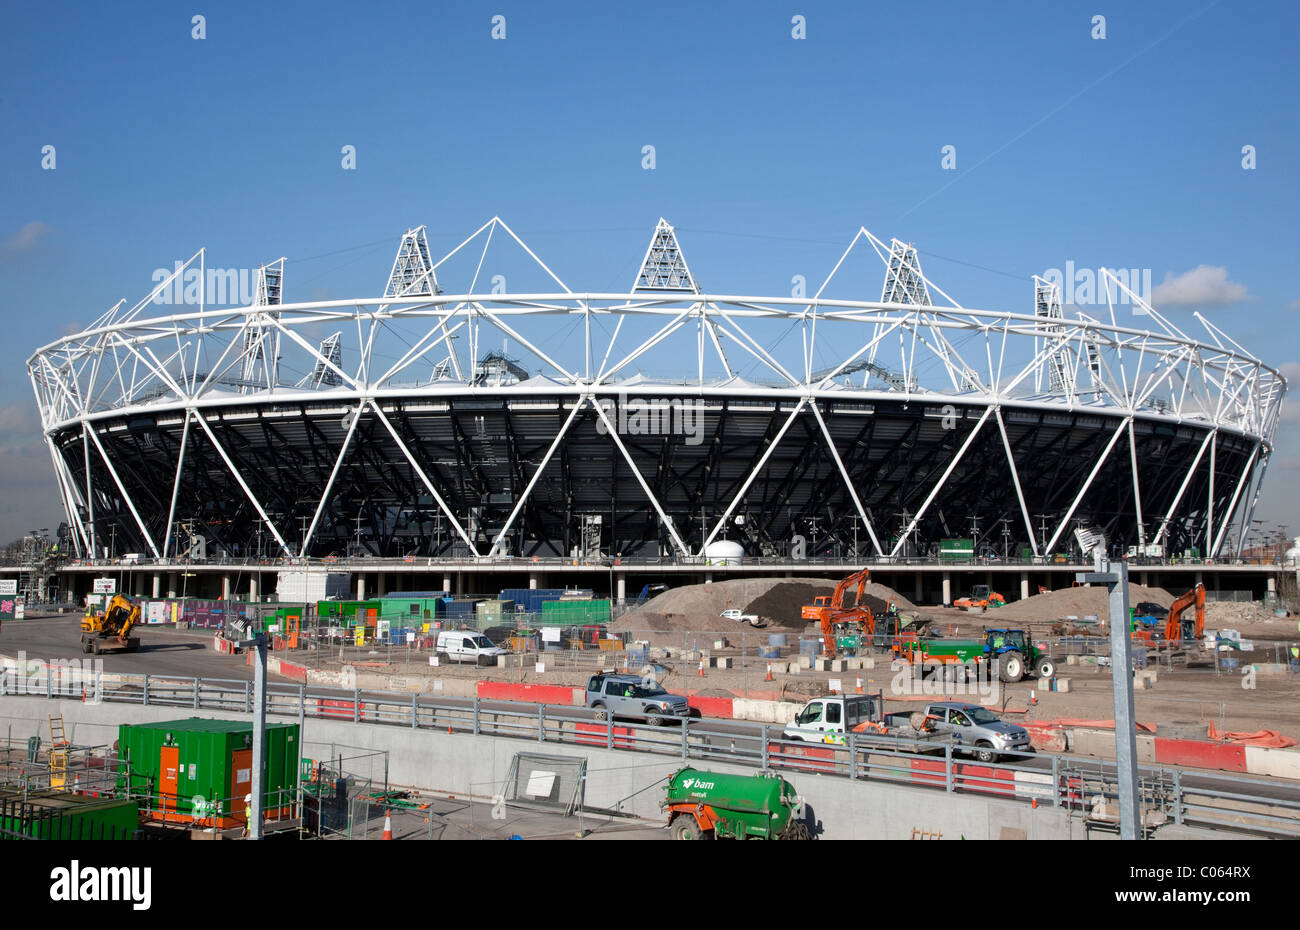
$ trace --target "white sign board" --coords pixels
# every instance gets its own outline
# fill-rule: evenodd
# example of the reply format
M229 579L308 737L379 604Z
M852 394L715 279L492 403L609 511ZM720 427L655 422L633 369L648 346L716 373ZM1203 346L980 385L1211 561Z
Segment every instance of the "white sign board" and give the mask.
M0 581L0 595L17 595L17 579L4 579Z
M99 594L112 594L116 593L116 579L110 578L99 578L93 580L93 592Z
M557 643L561 642L561 631L559 627L546 627L541 630L541 637L543 642L552 642Z
M414 644L416 640L416 634L412 632L408 632L406 635L406 642L409 644Z

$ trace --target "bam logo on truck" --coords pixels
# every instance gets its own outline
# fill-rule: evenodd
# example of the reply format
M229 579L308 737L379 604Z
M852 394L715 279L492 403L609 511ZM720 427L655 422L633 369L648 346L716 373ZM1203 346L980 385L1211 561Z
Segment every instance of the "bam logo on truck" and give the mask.
M715 788L715 783L711 782L707 782L691 778L687 779L682 782L682 789L689 790L693 785L700 790L709 790Z
M67 902L88 901L131 901L135 911L148 910L151 905L151 867L81 867L78 860L72 860L68 868L59 867L52 870L50 876L53 881L50 890L50 900Z

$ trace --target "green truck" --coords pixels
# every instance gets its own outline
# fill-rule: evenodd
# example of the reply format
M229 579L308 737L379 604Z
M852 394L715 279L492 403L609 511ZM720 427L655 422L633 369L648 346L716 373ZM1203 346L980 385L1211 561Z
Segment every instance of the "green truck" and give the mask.
M803 803L790 783L775 773L765 772L754 775L735 775L702 771L685 766L670 777L661 807L668 812L670 835L676 840L725 838L742 839L810 839L811 835L803 818Z

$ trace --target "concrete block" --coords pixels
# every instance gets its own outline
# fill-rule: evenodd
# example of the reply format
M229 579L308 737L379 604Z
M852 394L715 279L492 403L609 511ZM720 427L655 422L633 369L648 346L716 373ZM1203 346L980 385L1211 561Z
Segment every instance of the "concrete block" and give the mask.
M803 669L809 667L802 661L795 663L791 663L788 670L788 674L795 675L800 675Z
M725 640L715 640L712 647L716 650L721 650L726 648L727 644Z
M860 661L861 663L860 668L866 670L875 669L875 657L863 657Z
M1134 679L1134 686L1135 690L1149 690L1151 687L1150 679L1140 676Z
M823 672L828 671L829 660L819 657L814 659L812 667L814 671Z
M859 657L849 657L844 660L846 669L853 670L857 670L862 668L862 659Z
M790 663L782 661L775 661L770 663L772 672L774 675L785 674L789 667Z
M798 667L804 669L811 669L813 660L812 657L801 653L797 658Z
M847 668L845 659L834 659L830 661L830 671L835 672L843 672Z
M1052 678L1039 677L1037 680L1037 689L1041 691L1048 691L1052 690Z
M1079 656L1072 654L1066 656L1066 665L1077 665L1078 663Z
M1055 691L1063 693L1068 693L1070 690L1070 679L1055 679Z

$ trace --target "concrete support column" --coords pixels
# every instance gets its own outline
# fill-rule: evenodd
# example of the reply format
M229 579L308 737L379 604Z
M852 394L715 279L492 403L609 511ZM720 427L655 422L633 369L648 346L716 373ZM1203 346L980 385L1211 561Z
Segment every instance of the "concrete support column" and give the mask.
M160 573L155 572L152 577L152 598L158 598L161 596L161 577Z
M1030 597L1030 577L1028 572L1021 572L1020 577L1020 598L1023 600Z
M617 576L616 586L617 590L617 600L622 601L626 600L626 575L620 572Z
M1267 592L1270 597L1276 596L1277 590L1277 580L1275 576L1271 575L1267 576L1266 588Z
M386 573L380 572L377 577L376 592L377 596L381 597L387 593Z
M168 572L167 591L168 589L167 598L175 598L177 595L177 588L176 581L177 577L175 572Z
M366 596L366 582L364 573L358 573L356 591L357 591L356 598L358 601L365 600Z
M529 586L530 590L536 590L539 586L538 572L529 572Z
M918 570L914 577L914 595L913 602L918 605L923 602L924 594L924 574Z
M946 605L952 602L952 593L951 572L945 571L942 576L942 603Z
M232 586L232 581L231 576L227 574L222 574L222 600L228 600L231 598Z
M454 594L453 579L450 573L443 574L442 589L449 594Z
M250 575L249 586L249 594L250 600L256 601L259 595L259 579L260 573L255 572Z
M706 572L704 578L704 584L711 584L713 579L712 572Z

